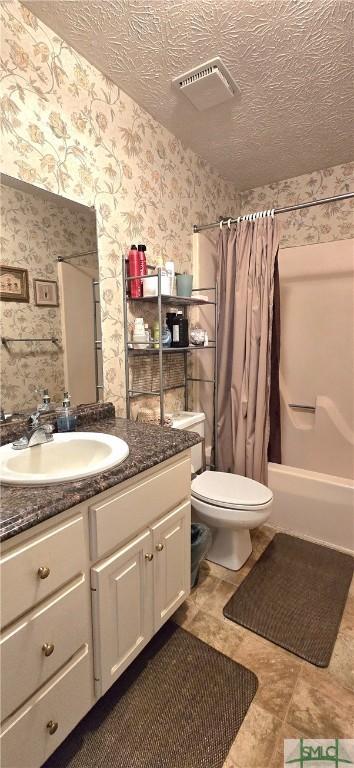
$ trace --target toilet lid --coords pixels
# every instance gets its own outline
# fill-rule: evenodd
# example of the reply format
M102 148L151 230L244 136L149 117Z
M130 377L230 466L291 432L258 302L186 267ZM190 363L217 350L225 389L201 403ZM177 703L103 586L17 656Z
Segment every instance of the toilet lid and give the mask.
M230 473L206 471L194 479L191 486L192 496L208 503L218 506L230 508L250 508L262 506L270 502L273 497L272 491L267 487L252 479Z

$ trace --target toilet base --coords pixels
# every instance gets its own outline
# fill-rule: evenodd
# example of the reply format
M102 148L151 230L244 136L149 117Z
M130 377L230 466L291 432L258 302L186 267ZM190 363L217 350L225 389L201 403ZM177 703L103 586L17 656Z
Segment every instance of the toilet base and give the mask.
M207 559L228 569L237 571L241 568L252 553L252 544L249 531L248 529L242 529L236 530L228 528L219 528L213 530L213 541L207 556Z

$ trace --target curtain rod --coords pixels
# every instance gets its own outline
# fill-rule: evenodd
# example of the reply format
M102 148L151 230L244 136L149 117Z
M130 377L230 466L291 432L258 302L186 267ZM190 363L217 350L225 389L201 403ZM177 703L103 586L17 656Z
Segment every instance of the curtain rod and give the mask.
M67 256L58 256L56 261L60 262L67 261L76 258L83 257L91 255L97 255L98 253L96 249L95 251L91 251L79 253L75 253Z
M306 208L338 201L341 201L354 198L354 192L350 192L343 194L334 196L312 201L310 201L286 207L273 209L274 215L299 210ZM193 225L193 232L196 233L206 230L227 225L228 223L233 224L239 221L246 220L250 215L255 216L257 212L245 215L235 218L225 219L221 219L217 222L201 225Z

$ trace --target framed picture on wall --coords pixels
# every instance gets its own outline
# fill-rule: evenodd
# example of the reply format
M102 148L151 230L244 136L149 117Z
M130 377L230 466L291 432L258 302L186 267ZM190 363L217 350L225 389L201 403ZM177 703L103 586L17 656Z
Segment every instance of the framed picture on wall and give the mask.
M34 297L36 306L58 306L59 302L58 297L58 286L56 281L52 281L41 279L34 279Z
M28 270L10 266L0 265L0 299L2 300L20 302L29 302L29 293Z

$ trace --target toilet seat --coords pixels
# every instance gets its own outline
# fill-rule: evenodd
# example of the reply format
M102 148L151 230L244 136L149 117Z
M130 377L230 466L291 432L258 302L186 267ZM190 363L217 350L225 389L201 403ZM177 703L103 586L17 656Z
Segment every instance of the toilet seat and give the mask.
M270 489L258 482L252 479L230 473L218 472L213 472L208 470L199 475L192 481L191 490L192 498L213 506L232 510L251 510L255 512L258 510L263 510L268 507L273 499L273 495Z

